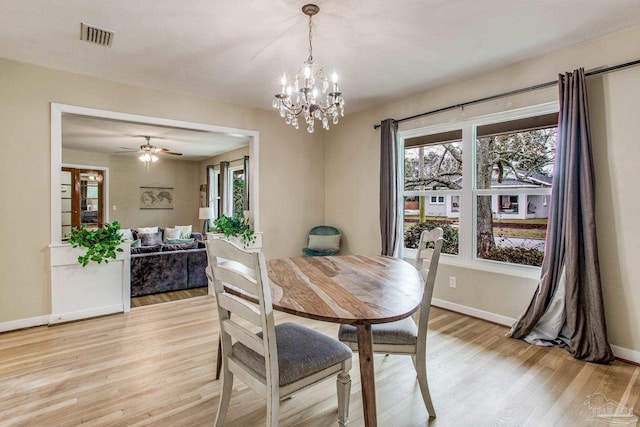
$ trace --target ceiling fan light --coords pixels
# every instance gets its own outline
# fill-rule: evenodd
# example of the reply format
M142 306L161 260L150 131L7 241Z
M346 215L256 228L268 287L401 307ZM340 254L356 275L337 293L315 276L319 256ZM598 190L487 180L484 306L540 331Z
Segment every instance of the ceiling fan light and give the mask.
M157 162L159 158L154 154L152 155L151 156L151 161L153 162Z

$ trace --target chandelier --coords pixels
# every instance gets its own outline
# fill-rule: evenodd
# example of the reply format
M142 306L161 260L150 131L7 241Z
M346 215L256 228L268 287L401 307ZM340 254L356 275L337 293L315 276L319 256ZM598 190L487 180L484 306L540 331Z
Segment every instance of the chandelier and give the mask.
M324 129L329 129L329 119L334 125L339 123L339 116L344 116L344 100L338 86L336 73L332 75L332 91L327 94L330 84L321 67L315 74L312 50L312 16L319 12L319 6L312 4L307 4L302 7L302 12L309 17L309 57L299 68L292 85L287 83L286 73L282 76L280 93L276 94L273 103L273 108L279 110L280 116L284 118L286 123L299 129L299 121L298 116L302 115L307 125L307 131L313 134L315 120L321 120Z

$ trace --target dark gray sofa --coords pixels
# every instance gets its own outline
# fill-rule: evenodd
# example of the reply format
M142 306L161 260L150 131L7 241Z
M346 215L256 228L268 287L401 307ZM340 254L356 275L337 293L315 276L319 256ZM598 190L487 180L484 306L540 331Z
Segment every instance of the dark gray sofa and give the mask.
M141 248L143 253L134 253L136 248L132 248L131 261L131 297L185 289L207 286L207 280L205 272L207 264L206 248L200 233L193 233L192 237L196 239L193 245L159 245Z

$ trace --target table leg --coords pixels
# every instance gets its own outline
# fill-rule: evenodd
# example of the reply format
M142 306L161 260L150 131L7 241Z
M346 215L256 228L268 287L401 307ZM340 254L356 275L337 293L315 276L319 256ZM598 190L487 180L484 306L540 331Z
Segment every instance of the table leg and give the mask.
M357 335L362 396L364 421L366 427L377 427L376 397L375 394L375 377L373 356L372 331L370 323L362 325L357 325Z

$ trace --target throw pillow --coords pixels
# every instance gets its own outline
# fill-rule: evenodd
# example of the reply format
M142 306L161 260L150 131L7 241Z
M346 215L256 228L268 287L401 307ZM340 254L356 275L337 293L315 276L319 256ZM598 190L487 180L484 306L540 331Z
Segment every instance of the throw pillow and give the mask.
M162 250L163 252L168 251L176 251L181 250L196 249L198 245L198 243L194 241L195 242L184 244L166 244L162 246Z
M139 227L141 228L137 228L137 233L140 234L156 233L159 231L158 228L159 227Z
M120 234L126 242L127 241L131 241L135 240L133 237L132 230L130 229L120 229L119 231L118 229L118 234Z
M131 242L131 247L134 248L141 247L141 239L136 239Z
M162 248L162 245L157 245L153 246L145 246L135 247L131 248L131 254L142 254L149 253L160 252Z
M166 239L165 242L167 244L177 245L178 244L188 244L193 243L195 239L194 238L186 239L174 238L176 239Z
M162 240L162 233L158 231L158 232L153 233L149 233L139 234L138 237L140 238L142 247L143 246L147 246L160 245L163 243Z
M164 231L164 237L165 243L170 243L169 240L180 239L181 237L182 230L178 228L166 228Z
M180 238L184 239L191 238L192 229L192 225L180 226L176 225L175 228L177 228L181 230L181 234Z
M340 245L341 234L335 235L309 235L309 242L308 247L309 249L321 252L328 252L334 250L339 249Z

